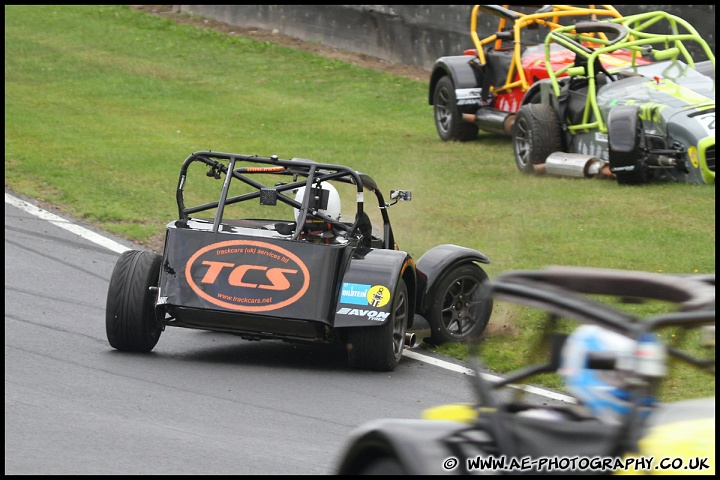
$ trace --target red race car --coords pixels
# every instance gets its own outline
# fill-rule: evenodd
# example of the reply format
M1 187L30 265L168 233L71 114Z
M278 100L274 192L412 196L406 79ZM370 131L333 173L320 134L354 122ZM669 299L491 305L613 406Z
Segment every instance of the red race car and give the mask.
M443 141L455 140L462 141L476 140L479 130L511 136L514 118L525 93L533 82L548 77L543 41L549 31L581 21L596 21L622 17L614 7L608 5L588 6L557 5L525 6L475 5L472 10L470 32L475 48L467 50L461 56L442 56L434 63L429 84L429 104L434 106L434 118L437 131ZM550 61L556 68L573 62L573 57L562 49L557 49L557 56L552 56ZM629 56L618 53L601 59L609 67L616 67L629 62ZM494 21L498 24L494 33L481 38L477 30Z

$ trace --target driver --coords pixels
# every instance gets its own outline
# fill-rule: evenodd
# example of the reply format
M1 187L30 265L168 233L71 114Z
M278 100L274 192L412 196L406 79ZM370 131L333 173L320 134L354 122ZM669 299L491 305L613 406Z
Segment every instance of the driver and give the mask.
M309 199L308 208L308 213L305 220L300 238L306 240L313 241L319 243L333 243L337 235L333 229L332 224L321 218L313 216L310 212L314 209L338 222L341 214L341 204L339 194L333 185L324 182L312 187L310 191L314 196ZM306 192L306 187L300 187L296 193L295 200L302 203ZM294 210L296 225L299 220L300 212L299 208Z
M651 390L642 393L638 390L637 379L630 379L631 376L638 376L636 360L640 354L645 362L653 362L654 369L645 371L646 380L656 377L664 376L664 354L651 357L635 340L597 325L582 325L569 335L562 349L560 368L558 372L565 382L568 391L577 398L581 407L585 408L595 417L604 423L618 425L626 423L633 407L634 396L638 396L638 403L643 409L639 414L644 417L656 401ZM593 356L597 359L606 358L612 359L611 366L593 366L592 361ZM659 345L653 336L649 338L651 345ZM634 393L629 389L634 386ZM652 348L653 353L659 350Z

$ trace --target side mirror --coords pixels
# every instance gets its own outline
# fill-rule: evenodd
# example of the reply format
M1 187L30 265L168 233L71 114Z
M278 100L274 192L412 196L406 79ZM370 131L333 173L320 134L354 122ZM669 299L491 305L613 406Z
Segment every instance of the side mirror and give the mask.
M411 201L412 197L412 192L405 190L391 190L391 194L390 196L391 200L394 200L393 204L399 201Z

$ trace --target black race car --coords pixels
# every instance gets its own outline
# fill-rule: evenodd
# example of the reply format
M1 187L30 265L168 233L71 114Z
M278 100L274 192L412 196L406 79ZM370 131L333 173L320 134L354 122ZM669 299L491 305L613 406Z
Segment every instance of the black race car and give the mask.
M152 351L165 327L170 326L233 333L247 339L274 339L346 346L351 367L388 372L397 366L417 315L430 326L430 343L461 341L484 330L492 311L492 303L480 297L481 288L489 277L480 265L491 263L487 256L473 249L447 244L432 248L416 261L397 246L388 214L389 206L412 199L410 191L392 190L388 204L372 178L349 167L306 160L204 151L191 154L182 164L177 190L178 219L167 224L163 255L133 249L122 254L113 271L107 297L106 328L109 344L120 351Z

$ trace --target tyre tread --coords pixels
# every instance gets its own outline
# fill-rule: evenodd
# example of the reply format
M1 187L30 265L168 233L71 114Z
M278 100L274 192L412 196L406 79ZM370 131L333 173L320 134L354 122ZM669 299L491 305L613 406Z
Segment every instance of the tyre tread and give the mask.
M159 339L161 328L154 318L154 305L153 298L148 287L157 286L162 256L153 253L135 250L129 250L122 253L117 261L111 277L106 304L106 332L109 343L113 348L123 351L148 352L152 350Z

